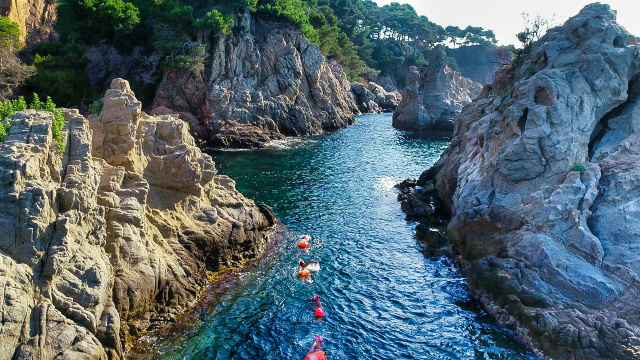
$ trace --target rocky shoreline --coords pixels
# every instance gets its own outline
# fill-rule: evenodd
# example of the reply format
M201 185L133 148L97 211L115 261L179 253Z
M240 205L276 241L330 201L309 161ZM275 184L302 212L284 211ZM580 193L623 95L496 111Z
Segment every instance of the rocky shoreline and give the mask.
M152 117L144 114L125 80L116 79L105 95L102 112L86 119L73 110L64 110L66 126L63 132L66 144L63 154L53 143L50 113L30 110L16 114L5 142L0 145L0 171L3 180L0 189L5 206L0 214L0 221L6 231L0 236L0 280L3 284L2 358L77 358L118 359L122 357L126 338L166 323L190 305L206 284L208 274L259 256L271 239L275 218L269 206L257 206L237 192L231 178L218 175L212 159L197 148L183 121L168 116Z
M414 182L407 182L399 199L408 215L422 220L424 226L430 226L436 214L443 214L447 237L454 248L472 291L502 323L512 328L545 359L637 359L640 354L640 309L636 298L640 295L640 262L637 254L640 217L637 211L639 144L640 49L636 39L616 23L616 14L608 5L591 4L562 26L551 30L535 44L519 66L509 69L459 115L452 143L435 166Z

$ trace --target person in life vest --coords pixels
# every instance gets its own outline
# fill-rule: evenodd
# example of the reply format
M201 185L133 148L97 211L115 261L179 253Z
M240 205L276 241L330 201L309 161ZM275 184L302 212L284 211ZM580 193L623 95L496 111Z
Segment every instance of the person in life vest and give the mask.
M319 262L315 261L310 261L306 263L300 259L299 264L299 268L298 277L301 278L306 278L310 276L310 271L319 271L320 267Z
M310 245L310 239L311 239L309 235L302 235L299 239L298 246L301 248L308 248Z
M302 269L302 270L298 272L298 277L302 279L310 276L310 271L307 269Z
M321 304L320 296L316 294L316 295L313 296L312 300L314 303L316 307L314 314L317 317L322 317L324 316L324 312L323 308Z
M304 360L326 360L326 354L321 349L322 344L323 340L321 336L317 335L316 335L313 343L307 355Z

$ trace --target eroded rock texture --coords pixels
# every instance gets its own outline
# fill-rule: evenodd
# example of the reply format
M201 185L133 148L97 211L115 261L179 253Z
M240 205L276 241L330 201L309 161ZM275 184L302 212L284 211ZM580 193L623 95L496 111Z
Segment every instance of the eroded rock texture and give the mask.
M616 13L606 5L592 4L558 28L552 30L535 44L530 55L515 72L515 78L502 93L480 98L464 110L459 118L452 144L434 168L423 174L416 192L425 200L429 190L452 216L447 233L464 260L469 284L501 320L518 328L522 336L548 357L558 359L640 359L640 160L640 53L637 40L616 23Z
M148 117L124 80L116 79L105 95L102 113L86 119L73 110L66 110L65 150L62 156L51 135L52 115L46 112L27 111L16 114L10 132L0 149L0 294L2 300L0 310L0 359L116 359L122 357L124 337L168 320L188 306L206 282L206 271L237 264L244 259L257 257L267 244L274 219L268 206L259 207L236 191L232 179L217 174L212 159L197 148L183 121L169 117Z
M241 35L215 36L207 44L208 59L204 71L170 70L165 72L163 80L157 91L154 105L156 113L178 113L182 119L188 121L199 137L210 145L218 147L260 147L270 140L291 136L318 134L324 131L338 129L354 122L354 113L359 113L350 91L350 83L339 65L325 58L317 45L309 43L300 32L286 25L259 21L252 22L248 13L237 22L237 27L243 31Z
M454 127L453 119L458 115L463 107L471 102L482 91L482 85L464 77L458 72L450 69L446 64L446 54L443 46L438 45L430 52L427 65L419 72L415 67L411 67L407 77L406 86L402 91L402 100L393 115L393 126L398 129L429 134L439 136L449 136L453 133Z
M351 83L351 91L359 111L363 113L376 113L393 111L398 105L401 99L401 95L396 91L387 92L383 87L373 82L368 82L366 85L358 82Z
M492 44L488 45L481 45L463 46L451 49L451 48L446 49L447 55L455 59L460 72L463 76L481 84L492 84L495 72L504 64L508 63L511 57L511 52L508 47L498 47Z
M54 40L57 36L54 30L54 25L57 19L56 10L56 2L48 0L3 0L0 4L0 15L8 17L12 21L16 22L20 27L20 40L28 46L34 45L43 42Z

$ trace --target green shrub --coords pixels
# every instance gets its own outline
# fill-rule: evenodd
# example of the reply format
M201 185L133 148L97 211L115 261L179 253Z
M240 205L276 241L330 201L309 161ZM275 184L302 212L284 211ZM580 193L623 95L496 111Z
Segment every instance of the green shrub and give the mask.
M260 17L270 20L284 20L298 27L308 40L314 43L318 43L319 39L318 33L311 24L308 16L305 11L306 5L302 0L269 0L258 6L256 14Z
M29 106L30 109L35 110L43 110L52 113L54 117L52 124L52 137L56 142L61 154L64 152L65 146L62 131L64 124L64 118L61 110L57 108L50 97L47 97L46 103L41 101L37 93L33 93L33 102ZM17 112L22 111L27 109L27 104L23 96L15 100L4 102L0 102L0 142L4 142L5 139L11 127L11 116Z
M89 109L92 114L98 114L102 111L103 105L104 105L102 101L98 100L95 100L89 107Z
M22 45L20 41L20 29L18 24L10 20L6 17L0 15L0 47L15 49L19 49Z
M574 164L570 169L570 171L577 171L581 173L582 175L586 170L586 169L585 165L581 164Z
M176 68L183 69L187 69L193 72L199 72L204 70L204 64L207 56L205 46L194 42L189 42L183 44L177 55L168 56L161 66L162 69L171 69Z
M34 49L34 59L33 66L37 69L37 73L26 81L25 91L36 93L46 93L58 104L66 107L79 106L87 98L96 98L101 89L97 89L92 86L84 71L88 61L84 56L85 47L75 40L71 40L66 43L57 42L40 45Z
M208 30L212 30L214 32L220 32L226 35L230 33L231 26L234 24L233 16L229 15L224 15L220 12L215 9L207 13L202 19L196 20L194 26L200 29Z

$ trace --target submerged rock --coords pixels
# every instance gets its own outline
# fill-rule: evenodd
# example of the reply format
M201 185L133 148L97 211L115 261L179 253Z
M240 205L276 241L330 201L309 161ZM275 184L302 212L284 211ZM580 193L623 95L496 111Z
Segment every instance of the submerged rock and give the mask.
M269 240L274 214L265 206L259 207L236 191L232 179L217 174L213 160L197 148L183 121L168 116L151 117L143 113L127 82L117 78L105 95L103 111L86 119L73 110L64 110L66 148L61 155L52 136L52 113L31 110L17 113L5 142L0 145L0 227L0 276L3 320L0 324L0 359L42 359L65 358L117 359L122 357L124 338L161 324L187 308L206 283L207 270L213 271L259 256Z
M640 192L640 51L637 41L616 22L616 13L606 5L596 3L588 6L562 26L551 30L535 44L520 66L503 72L511 77L496 80L491 91L464 109L458 120L453 141L436 166L423 174L417 185L433 189L430 193L439 199L442 210L451 213L448 236L461 255L470 286L493 313L506 324L515 327L523 338L548 357L555 359L638 359L640 355Z
M324 57L317 45L309 43L300 32L291 26L259 20L252 22L247 12L238 23L239 35L216 36L206 45L209 58L203 71L177 70L167 70L156 94L154 107L179 114L182 119L188 121L199 138L215 147L261 147L269 141L287 136L311 135L341 128L354 123L354 114L359 112L350 91L350 83L340 66Z
M406 86L402 91L402 99L393 115L393 127L402 130L424 133L429 135L444 136L450 136L454 130L453 120L460 112L463 107L471 102L482 91L482 85L464 77L458 72L450 69L446 64L446 54L443 46L438 45L429 53L428 64L419 72L416 67L411 67L406 79Z

